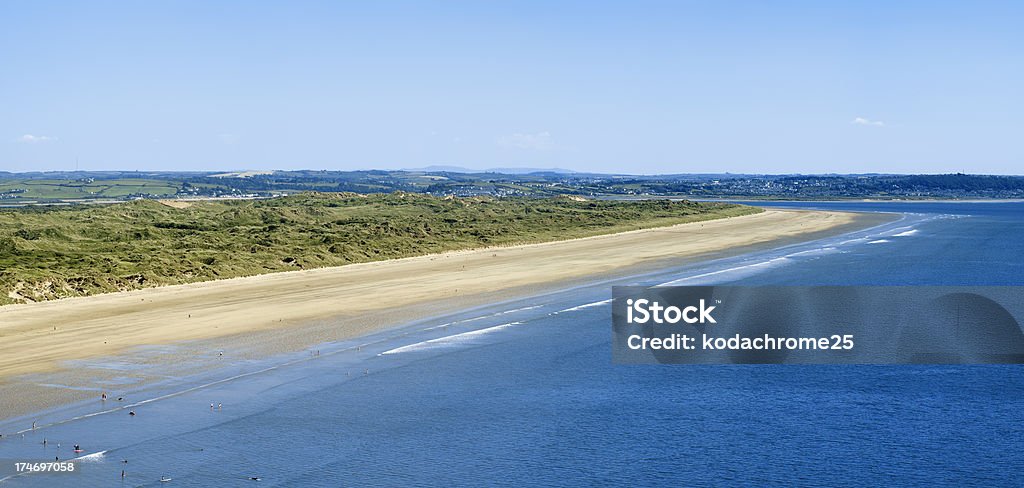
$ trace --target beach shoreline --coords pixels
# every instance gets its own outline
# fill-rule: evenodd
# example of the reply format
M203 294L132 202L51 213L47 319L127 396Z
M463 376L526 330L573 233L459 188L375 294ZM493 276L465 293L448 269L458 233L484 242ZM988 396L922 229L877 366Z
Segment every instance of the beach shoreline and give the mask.
M880 224L894 218L890 215L813 211L769 210L758 214L556 242L452 252L403 259L156 288L119 293L0 307L0 411L4 420L95 396L95 377L71 371L66 364L76 360L116 356L139 346L190 343L193 349L241 351L252 357L265 357L328 342L356 338L423 318L610 277L641 273L672 262L701 261L835 235ZM69 388L55 389L34 384L32 374L60 374ZM187 355L167 359L187 362Z

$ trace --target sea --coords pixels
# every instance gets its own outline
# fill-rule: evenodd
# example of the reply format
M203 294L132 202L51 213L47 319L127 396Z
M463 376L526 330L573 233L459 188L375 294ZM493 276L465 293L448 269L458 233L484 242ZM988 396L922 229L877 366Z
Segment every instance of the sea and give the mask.
M75 472L15 474L5 466L0 487L445 486L1024 486L1024 365L616 365L611 362L611 286L667 284L822 285L1024 285L1024 202L757 202L761 205L891 213L892 222L843 235L709 261L671 263L652 273L584 284L560 291L427 318L355 340L320 344L300 353L237 362L210 373L132 392L125 403L89 401L33 416L38 428L30 430L28 416L0 422L0 462L78 458Z

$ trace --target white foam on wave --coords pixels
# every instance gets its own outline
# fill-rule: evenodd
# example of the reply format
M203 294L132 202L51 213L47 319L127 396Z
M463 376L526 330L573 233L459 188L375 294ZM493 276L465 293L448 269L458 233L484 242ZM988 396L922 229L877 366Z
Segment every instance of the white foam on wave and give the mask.
M657 285L654 285L659 287L668 286L674 286L680 284L711 277L721 277L722 275L737 274L742 276L756 273L769 268L781 265L791 260L789 257L783 256L759 262L695 275L682 278Z
M811 249L788 254L784 257L812 256L815 255L831 254L834 253L839 252L839 248L832 246L827 246L821 248Z
M843 250L844 247L853 244L862 244L866 243L875 244L890 242L884 239L870 240L876 236L861 236L820 247L793 252L782 256L753 263L694 275L681 278L654 286L672 286L684 284L692 285L701 281L714 283L731 279L738 279L759 273L769 269L793 262L795 258L803 258L814 256L848 252ZM915 229L907 232L916 232Z
M381 353L377 356L389 355L412 351L436 348L441 347L449 347L468 344L481 336L518 325L520 325L524 322L511 322L508 323L477 330L452 335L424 341L396 348Z
M536 306L531 306L508 310L462 320L444 323L439 325L428 327L421 330L423 331L428 331L446 327L453 325L472 322L476 321L500 316L518 312L541 308L543 305L534 305Z
M562 313L577 311L599 306L613 302L611 299L604 300L585 304L569 308L552 313L552 315L556 315Z
M895 234L891 237L903 237L912 236L918 233L920 231L917 229L911 229L906 231Z
M74 460L78 461L97 462L102 460L105 456L106 450L105 450L85 455L74 458Z
M886 239L878 239L880 240L876 240L868 242L868 244L876 244L887 243L892 242Z
M863 243L867 241L869 239L866 237L857 237L859 238L855 238L842 241L837 244L840 246L845 246L851 244L859 243Z

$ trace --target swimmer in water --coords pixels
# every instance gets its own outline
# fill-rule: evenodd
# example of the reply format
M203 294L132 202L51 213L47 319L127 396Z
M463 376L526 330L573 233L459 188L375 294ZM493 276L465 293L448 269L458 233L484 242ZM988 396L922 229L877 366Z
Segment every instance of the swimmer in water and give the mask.
M130 410L129 412L129 416L134 416L137 414L133 411L135 410Z

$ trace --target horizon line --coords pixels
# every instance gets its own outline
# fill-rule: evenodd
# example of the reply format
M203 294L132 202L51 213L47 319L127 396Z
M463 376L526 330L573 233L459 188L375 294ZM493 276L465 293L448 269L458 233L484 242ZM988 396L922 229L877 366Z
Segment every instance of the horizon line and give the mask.
M973 173L960 171L950 172L921 173L879 172L829 172L825 173L801 172L761 173L739 172L689 172L667 173L639 173L582 171L554 168L508 167L482 169L456 168L433 169L429 167L419 168L386 169L380 168L342 169L307 168L303 169L219 169L197 170L151 170L91 169L19 171L0 170L0 174L16 175L33 174L104 173L194 174L257 173L261 175L277 173L316 172L346 173L376 171L414 173L500 174L512 176L542 173L555 173L567 176L580 175L652 177L667 176L847 176L935 176L946 175L1024 177L1024 174L996 173Z

